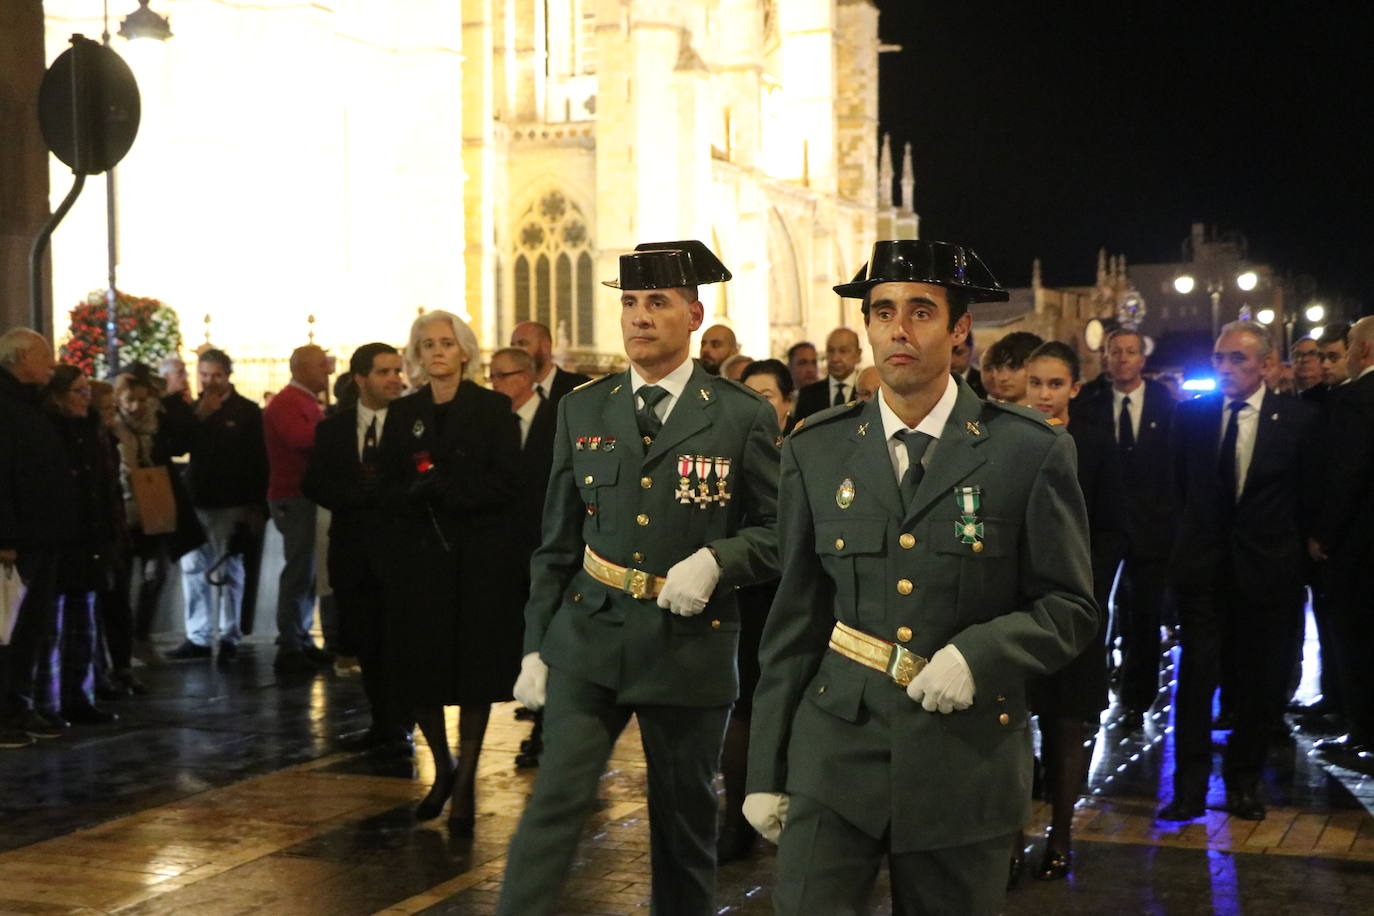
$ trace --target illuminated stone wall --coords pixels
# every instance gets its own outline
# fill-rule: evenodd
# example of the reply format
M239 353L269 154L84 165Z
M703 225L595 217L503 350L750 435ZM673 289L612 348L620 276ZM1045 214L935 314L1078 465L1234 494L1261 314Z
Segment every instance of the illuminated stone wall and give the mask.
M121 288L161 298L180 312L189 346L203 341L203 315L213 316L212 339L257 372L239 383L248 394L280 386L282 373L273 362L307 339L307 316L314 314L316 340L345 358L355 345L375 339L403 341L418 306L464 309L461 17L450 0L344 0L328 6L271 0L156 0L153 7L170 18L173 37L164 44L113 38L113 46L132 66L144 96L139 139L118 171ZM53 239L55 326L65 330L69 306L106 281L104 180L93 180ZM46 0L48 60L61 53L73 31L100 38L99 0ZM59 162L51 161L52 200L55 206L71 180ZM111 3L111 15L124 15L134 4Z

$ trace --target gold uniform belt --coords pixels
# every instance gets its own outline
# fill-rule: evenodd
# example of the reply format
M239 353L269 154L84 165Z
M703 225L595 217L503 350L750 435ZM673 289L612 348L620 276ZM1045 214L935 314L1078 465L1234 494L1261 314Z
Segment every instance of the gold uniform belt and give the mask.
M584 569L592 578L609 587L626 593L637 599L652 599L658 596L665 582L665 578L653 575L644 571L620 566L604 559L587 546L584 551Z
M840 655L871 669L884 673L900 686L905 687L928 663L927 659L912 652L903 646L891 643L837 621L830 637L829 648Z

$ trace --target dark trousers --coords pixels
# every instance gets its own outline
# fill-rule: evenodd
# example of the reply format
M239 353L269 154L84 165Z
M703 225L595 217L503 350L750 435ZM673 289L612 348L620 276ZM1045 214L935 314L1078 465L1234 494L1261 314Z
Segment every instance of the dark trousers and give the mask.
M338 610L341 653L358 657L364 689L371 709L373 730L401 737L410 731L410 712L398 703L391 688L386 667L386 597L382 580L369 556L335 551L332 544L328 559L328 570L334 599Z
M132 554L129 561L129 567L124 573L126 583L131 583L137 575L138 589L133 606L132 639L137 640L149 640L161 597L173 559L168 555L164 536L149 536L135 531L132 536Z
M1213 694L1219 685L1226 657L1231 661L1227 702L1234 724L1223 758L1223 776L1229 789L1254 790L1267 754L1272 726L1281 717L1285 704L1288 675L1287 650L1293 626L1301 614L1301 596L1296 589L1292 595L1242 596L1230 582L1207 587L1178 590L1181 652L1175 712L1175 796L1204 798L1212 761L1211 716Z
M1340 679L1344 706L1343 711L1349 721L1350 730L1359 743L1374 743L1374 669L1371 665L1374 649L1374 583L1369 561L1359 557L1343 556L1328 562L1329 603L1334 650L1331 654ZM1324 672L1329 657L1324 645L1322 659Z
M774 903L775 913L803 916L869 913L868 903L882 860L887 860L892 891L892 913L913 916L917 914L949 914L953 916L996 916L1004 900L1012 838L1011 833L963 846L899 854L890 854L888 838L874 839L818 801L793 794L779 845Z
M1313 614L1318 634L1320 669L1320 689L1324 701L1333 706L1333 711L1346 714L1342 675L1343 655L1340 648L1340 625L1337 620L1338 612L1332 593L1333 588L1331 564L1327 562L1314 566L1310 579ZM1299 646L1299 662L1301 658L1301 650Z
M25 587L25 593L13 631L9 655L9 695L5 701L13 713L34 708L36 660L46 647L49 651L57 639L59 614L57 589L58 553L56 549L29 549L19 551L17 567Z
M1161 652L1160 634L1161 614L1165 592L1166 570L1164 561L1128 555L1123 562L1116 600L1118 627L1121 633L1123 661L1119 696L1121 705L1142 713L1152 706L1158 693Z
M647 764L652 876L652 911L660 916L679 914L705 916L714 912L717 800L712 786L730 707L627 706L617 703L615 691L554 670L550 670L545 711L544 751L533 792L510 846L498 913L517 916L555 913L584 822L595 806L598 787L614 744L632 713L638 718Z
M316 505L304 497L269 500L273 521L282 537L285 562L279 580L277 603L277 643L282 652L300 652L305 645L314 645L310 632L313 623L316 595L315 544L316 522Z

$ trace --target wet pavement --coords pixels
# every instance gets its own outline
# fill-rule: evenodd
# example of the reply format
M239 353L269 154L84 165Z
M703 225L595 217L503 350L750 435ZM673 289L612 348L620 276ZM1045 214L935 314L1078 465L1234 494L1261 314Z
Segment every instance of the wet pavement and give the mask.
M450 835L445 818L418 825L410 812L432 776L422 747L415 763L340 751L339 737L363 731L368 721L359 681L331 673L282 680L271 670L272 646L251 642L235 663L178 662L143 671L153 694L106 704L122 716L114 725L75 728L63 738L0 753L0 913L392 914L492 912L499 889L507 843L533 781L533 771L515 769L513 758L530 725L513 717L514 703L497 707L479 773L478 816L473 838ZM1374 914L1374 779L1324 762L1305 733L1274 749L1264 777L1270 816L1256 824L1215 811L1192 823L1156 823L1152 813L1168 792L1171 763L1168 669L1161 696L1143 732L1133 736L1110 724L1098 735L1091 787L1076 815L1074 875L1064 882L1023 881L1008 897L1005 913ZM617 745L559 913L647 913L650 875L642 756L633 724ZM774 854L762 843L753 858L720 869L719 913L769 913ZM1034 866L1047 811L1038 803L1028 834ZM874 913L889 913L884 884L874 892ZM1219 804L1224 793L1214 780L1211 801Z

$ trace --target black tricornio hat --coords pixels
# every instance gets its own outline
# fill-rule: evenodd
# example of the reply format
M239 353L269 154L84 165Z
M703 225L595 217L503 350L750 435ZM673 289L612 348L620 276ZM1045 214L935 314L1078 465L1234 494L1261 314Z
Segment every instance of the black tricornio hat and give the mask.
M634 253L622 255L619 262L619 280L602 281L607 287L629 290L665 289L694 286L731 280L731 273L705 244L696 240L680 240L676 241L643 243L637 246Z
M973 250L965 246L945 242L921 240L891 240L874 243L871 260L861 268L851 282L832 287L842 297L861 298L875 285L886 282L922 282L965 291L973 302L1007 301L1008 294Z

